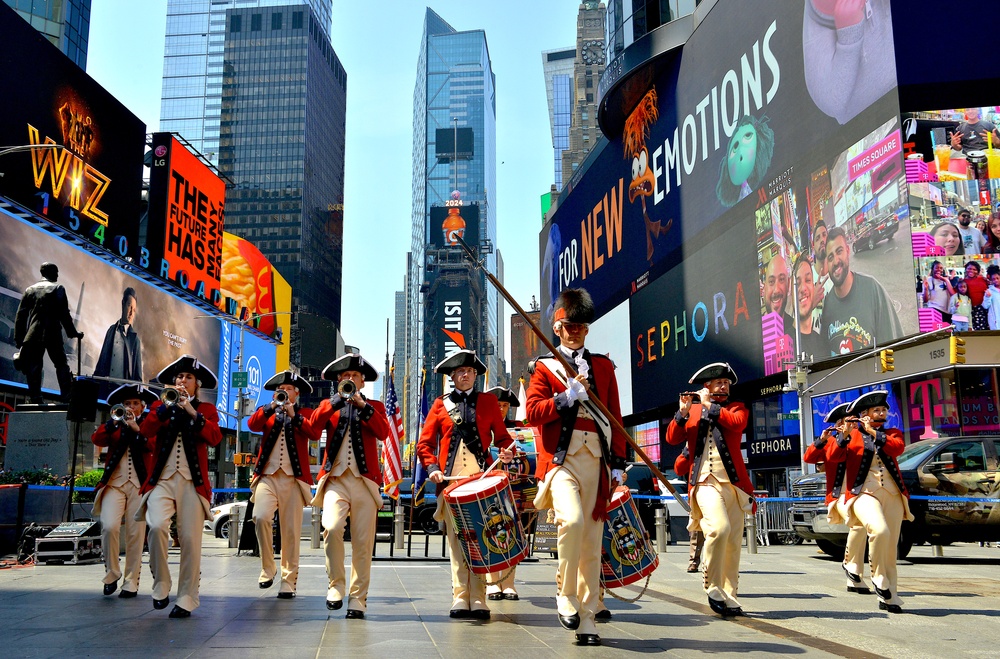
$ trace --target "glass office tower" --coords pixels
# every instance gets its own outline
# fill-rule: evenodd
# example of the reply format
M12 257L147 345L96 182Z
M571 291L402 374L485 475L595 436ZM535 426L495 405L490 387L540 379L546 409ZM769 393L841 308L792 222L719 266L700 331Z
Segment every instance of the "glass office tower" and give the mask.
M289 0L168 0L161 102L160 130L179 133L212 162L218 164L224 45L227 26L226 15L228 10L238 8L259 8L295 4ZM304 0L298 4L308 6L317 17L324 33L329 33L332 25L332 0Z
M15 9L19 15L45 36L82 69L86 69L91 8L91 0L2 0L8 5Z
M428 277L425 246L430 240L431 231L440 232L440 227L430 227L430 208L445 202L456 187L461 192L463 203L479 203L480 225L479 244L492 250L496 235L496 122L495 85L485 32L481 30L457 31L429 7L425 14L424 29L418 59L413 108L413 152L411 259L415 267L410 269L407 303L407 367L408 391L419 392L425 340L430 336L422 323ZM490 370L490 387L503 372L503 357L498 348L498 292L482 280L483 299L476 301L483 321L480 335L471 341ZM452 129L472 128L474 145L472 158L438 163L435 136L436 129ZM410 396L407 401L409 429L415 429L420 396ZM497 273L496 253L491 250L486 256L487 269Z
M576 51L575 47L543 51L542 57L553 149L554 167L554 181L558 190L562 190L564 183L562 169L562 152L569 148L569 132L571 124L573 105L573 79Z
M303 4L233 9L226 11L219 144L219 170L228 178L225 229L253 242L290 283L293 293L293 335L291 339L291 360L304 369L320 369L334 357L328 338L331 323L339 328L341 316L344 168L347 76L331 44L323 20ZM313 321L318 318L327 320L325 330Z

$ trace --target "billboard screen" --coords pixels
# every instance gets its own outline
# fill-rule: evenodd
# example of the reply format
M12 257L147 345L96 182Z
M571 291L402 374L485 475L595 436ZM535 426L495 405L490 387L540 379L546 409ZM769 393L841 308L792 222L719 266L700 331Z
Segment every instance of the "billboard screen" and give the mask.
M523 378L526 391L530 381L530 375L527 368L528 362L546 351L540 340L523 317L516 313L511 315L510 322L510 346L511 360L508 366L512 378L511 387L516 393L520 390L518 380ZM541 315L538 311L528 311L528 315L537 326Z
M211 169L192 154L169 133L154 133L152 140L153 159L150 172L149 221L146 246L149 251L150 268L160 276L213 303L217 301L222 262L225 184Z
M428 364L432 367L456 351L467 348L478 350L476 343L479 332L479 318L473 302L468 280L455 277L440 278L432 294L432 306L427 310L431 313L424 319L428 340L426 348ZM427 396L440 394L441 390L436 391L430 389ZM446 381L450 387L450 379L443 377L442 382Z
M9 7L0 5L0 24L4 25L0 48L0 88L6 90L5 102L0 105L0 146L61 144L64 150L33 150L5 154L1 162L0 194L14 200L52 222L122 256L137 256L145 126L140 120Z
M993 307L993 297L1000 295L1000 106L988 106L908 113L903 115L911 233L918 280L917 298L921 331L929 331L952 323L959 331L1000 330L1000 314Z
M0 380L15 386L26 387L24 376L13 368L15 316L23 290L40 280L38 268L45 260L59 266L59 283L65 287L76 327L85 334L81 347L82 373L149 381L163 368L183 354L192 354L208 364L217 364L220 341L219 321L208 318L196 318L206 312L102 259L0 209L0 244L17 245L18 249L4 250L0 256L0 322L4 327L0 347ZM137 358L115 367L111 358L116 332L132 335ZM44 391L58 393L55 371L47 357L44 363ZM66 340L65 345L71 368L75 373L77 360L76 341ZM129 308L134 310L126 319L122 302L126 297L130 298ZM204 393L204 399L215 403L215 391Z
M679 54L652 74L645 96L561 203L540 237L543 326L551 322L552 301L564 287L584 287L593 295L599 317L628 302L633 398L636 413L671 401L696 369L711 361L728 360L744 381L785 370L796 352L796 327L803 336L801 349L816 360L867 347L918 330L912 307L912 265L909 242L902 144L888 3L874 4L858 48L880 64L860 77L822 64L840 60L836 35L812 4L785 0L748 13L738 5L718 4L709 12ZM827 235L837 239L833 254L827 254Z
M258 336L253 332L245 330L241 333L240 324L221 322L221 339L218 369L219 383L217 407L220 413L220 424L225 428L235 430L237 418L235 412L239 389L232 387L231 375L239 370L236 357L242 354L242 372L247 372L247 385L243 390L244 395L249 401L249 407L253 410L271 400L272 392L263 390L263 384L279 370L276 366L276 346ZM240 429L249 433L248 417L244 417Z
M451 200L444 206L435 206L430 209L431 244L434 248L451 247L458 247L456 236L461 238L467 243L474 248L479 244L479 204L464 204L459 200Z

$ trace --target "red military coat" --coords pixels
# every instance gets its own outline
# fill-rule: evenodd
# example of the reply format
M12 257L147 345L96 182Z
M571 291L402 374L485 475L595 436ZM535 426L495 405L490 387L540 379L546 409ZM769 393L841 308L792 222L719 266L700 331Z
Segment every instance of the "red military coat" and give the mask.
M850 502L859 492L873 460L874 452L865 450L865 432L860 427L851 432L849 441L844 447L832 441L827 454L831 462L845 461L846 465L844 488L845 501ZM902 479L896 459L904 450L905 442L902 432L894 428L883 428L878 431L875 439L877 444L884 436L884 442L881 449L883 463L905 498L909 496Z
M548 472L557 466L552 460L560 450L560 439L567 448L579 406L562 410L558 409L554 396L568 389L540 358L536 363L527 394L526 409L527 423L532 426L540 426L542 435L540 443L536 442L537 457L536 477L542 481ZM609 357L592 353L584 353L590 357L592 386L588 393L590 397L599 399L618 422L622 422L617 381L614 372L614 365ZM611 468L624 469L627 443L626 437L613 428L610 446Z
M724 405L713 404L710 409L719 408L716 423L719 428L731 459L736 479L730 474L732 484L753 497L753 487L742 458L741 447L742 436L749 418L749 412L742 402L731 402ZM698 425L702 415L702 405L697 402L691 405L688 418L684 421L676 415L668 426L666 437L668 443L676 445L686 442L693 470L695 465L699 464L699 457L697 453ZM692 473L691 478L695 479L698 475Z
M148 438L140 433L136 433L122 423L116 424L112 420L99 425L92 435L91 440L97 447L107 447L104 464L104 473L94 492L99 493L108 483L119 464L124 457L128 449L132 449L132 458L141 487L147 479L152 467L152 455ZM142 422L144 415L139 417L138 422Z
M309 442L318 440L323 428L314 428L312 422L314 411L307 407L297 408L297 415L292 421L293 435L298 467L295 475L298 480L308 485L313 484L309 461ZM274 446L268 451L268 455L264 455L265 446L274 428L275 423L278 418L277 412L268 404L258 408L249 419L247 428L256 433L262 433L264 437L260 444L253 476L254 480L260 476L259 470L263 469L269 458Z
M838 474L842 477L843 467L842 461L834 461L829 458L831 447L836 445L839 434L836 430L827 434L827 440L820 447L814 442L807 447L803 456L803 462L811 464L825 464L826 491L825 502L828 506L835 500L834 491Z
M378 459L379 455L378 442L388 439L390 428L383 403L377 400L366 399L367 407L359 413L364 470L363 476L378 486L382 486L382 477ZM325 399L313 414L311 421L313 431L318 435L326 428L326 448L321 463L319 482L322 484L326 475L331 470L342 445L335 437L342 410L334 410L330 399ZM362 456L355 450L355 458L361 465ZM319 486L316 495L322 497L323 486ZM350 441L350 435L346 432L343 441Z
M417 457L430 474L439 470L444 471L449 461L449 451L455 426L444 405L444 395L435 400L427 416L417 443ZM500 411L498 401L494 395L482 392L474 392L476 397L476 429L484 451L488 457L490 444L505 449L513 443ZM437 489L443 489L443 482Z
M207 511L212 500L212 488L208 477L207 450L208 446L217 446L222 440L217 409L210 403L199 401L195 399L194 404L199 416L195 419L179 408L176 412L179 422L174 428L174 432L181 432L188 437L195 450L194 464L191 469L193 482L198 493L203 499ZM140 493L145 494L154 488L173 449L173 440L169 415L161 418L160 410L165 409L162 401L155 401L140 426L140 433L153 439L153 466L149 476ZM192 456L185 446L190 462Z

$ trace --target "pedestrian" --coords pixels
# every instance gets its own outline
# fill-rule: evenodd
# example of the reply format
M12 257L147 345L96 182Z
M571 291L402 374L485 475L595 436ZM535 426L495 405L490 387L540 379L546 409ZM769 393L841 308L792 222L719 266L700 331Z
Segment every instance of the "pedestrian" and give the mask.
M949 303L949 311L951 315L951 322L954 326L955 331L964 332L969 330L973 307L971 299L969 295L968 282L963 279L958 282L955 294L951 296ZM988 308L986 300L984 298L984 308Z

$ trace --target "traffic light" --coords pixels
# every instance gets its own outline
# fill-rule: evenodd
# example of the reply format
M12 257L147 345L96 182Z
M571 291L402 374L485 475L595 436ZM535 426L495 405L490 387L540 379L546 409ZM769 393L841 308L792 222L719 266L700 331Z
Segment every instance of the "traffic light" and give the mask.
M885 349L880 351L879 355L882 373L894 371L894 364L893 349Z
M950 358L950 364L966 364L966 355L966 342L964 338L954 335L950 337L949 344L950 348L949 352Z

